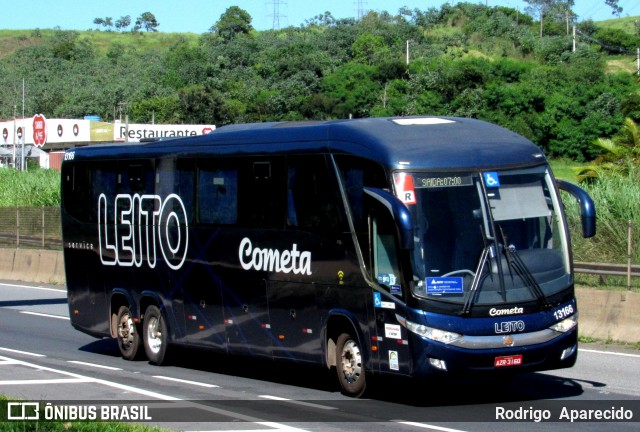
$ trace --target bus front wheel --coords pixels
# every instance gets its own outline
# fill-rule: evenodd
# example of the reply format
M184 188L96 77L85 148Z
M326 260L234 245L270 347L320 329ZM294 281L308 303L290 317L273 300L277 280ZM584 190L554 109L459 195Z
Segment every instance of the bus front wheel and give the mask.
M365 370L360 346L356 338L347 333L343 333L338 337L336 345L336 366L337 376L343 393L348 396L355 397L359 397L364 393L366 386L366 381Z
M144 327L143 335L145 351L150 362L159 365L163 364L166 357L168 332L165 320L159 308L154 305L150 305L146 310L144 316Z
M117 338L120 351L124 359L129 360L134 360L138 358L140 353L139 349L142 344L142 339L139 331L139 327L134 323L130 308L126 306L120 306L117 316Z

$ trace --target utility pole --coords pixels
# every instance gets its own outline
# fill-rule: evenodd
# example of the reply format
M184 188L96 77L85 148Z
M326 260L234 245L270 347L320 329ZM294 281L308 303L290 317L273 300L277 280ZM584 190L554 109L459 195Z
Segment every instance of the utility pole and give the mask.
M409 55L409 40L407 40L406 43L406 65L409 65L410 56Z
M273 20L272 27L273 30L276 30L280 28L280 19L283 17L287 17L280 13L280 5L282 4L286 5L286 3L280 0L271 0L270 4L273 6L273 11L272 16L271 14Z
M25 158L24 151L26 136L26 130L25 107L25 80L23 77L22 84L22 117L23 127L22 140L21 163L21 170L24 171L25 169Z
M16 133L17 135L16 125L17 105L14 104L14 127L12 143L13 143L13 156L12 158L13 168L16 169Z
M358 0L357 3L357 16L358 20L362 19L362 18L364 15L364 1L362 0Z
M576 50L576 27L574 24L573 29L573 50L571 51L575 52Z

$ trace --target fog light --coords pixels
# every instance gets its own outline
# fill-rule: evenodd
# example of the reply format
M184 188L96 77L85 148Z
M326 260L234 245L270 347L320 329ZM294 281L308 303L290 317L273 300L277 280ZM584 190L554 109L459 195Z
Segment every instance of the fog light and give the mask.
M560 360L564 360L572 355L573 355L577 348L577 345L574 345L569 348L564 349L562 353L561 352Z
M444 360L442 360L434 358L428 358L430 365L438 369L446 371L447 370L446 363Z

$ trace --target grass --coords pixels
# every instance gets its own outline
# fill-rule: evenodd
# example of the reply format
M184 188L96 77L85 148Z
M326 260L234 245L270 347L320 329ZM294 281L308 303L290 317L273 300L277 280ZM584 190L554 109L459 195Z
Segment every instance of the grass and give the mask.
M116 43L124 48L135 49L141 52L164 50L169 48L181 40L185 40L193 45L197 44L200 36L194 33L164 33L160 32L150 33L142 32L138 33L126 32L119 33L115 32L95 31L86 31L81 33L81 39L89 40L94 47L100 52L105 52Z
M613 345L617 347L627 348L634 350L640 350L640 342L630 343L618 341L611 339L600 339L584 336L579 336L578 339L579 342L585 344Z
M141 52L165 50L182 40L195 45L199 40L200 35L193 33L136 32L112 32L93 30L86 30L77 32L81 40L88 40L97 51L104 53L115 44L123 48L135 49ZM42 44L45 40L53 37L58 30L48 29L38 30L0 30L0 59L13 53L18 50L29 46Z
M576 167L580 165L574 161L569 159L555 159L549 161L553 173L556 178L576 183L576 176L573 170Z
M34 168L27 171L19 171L7 168L0 171L0 207L26 207L59 206L60 202L60 173L54 170Z

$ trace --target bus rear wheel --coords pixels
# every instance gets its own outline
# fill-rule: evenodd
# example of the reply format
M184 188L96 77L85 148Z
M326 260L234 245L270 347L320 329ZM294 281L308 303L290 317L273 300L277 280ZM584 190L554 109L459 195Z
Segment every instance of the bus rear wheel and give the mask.
M365 369L360 346L356 338L347 333L343 333L338 337L336 345L336 367L337 375L343 394L352 397L360 397L364 392L366 388L366 382Z
M120 351L124 359L129 360L136 360L140 355L140 347L142 344L142 339L140 333L139 328L133 320L133 317L130 308L126 306L121 306L118 311L117 318L117 338Z
M147 307L144 316L143 336L145 351L150 362L159 365L163 364L167 358L168 332L165 320L159 308L153 304Z

